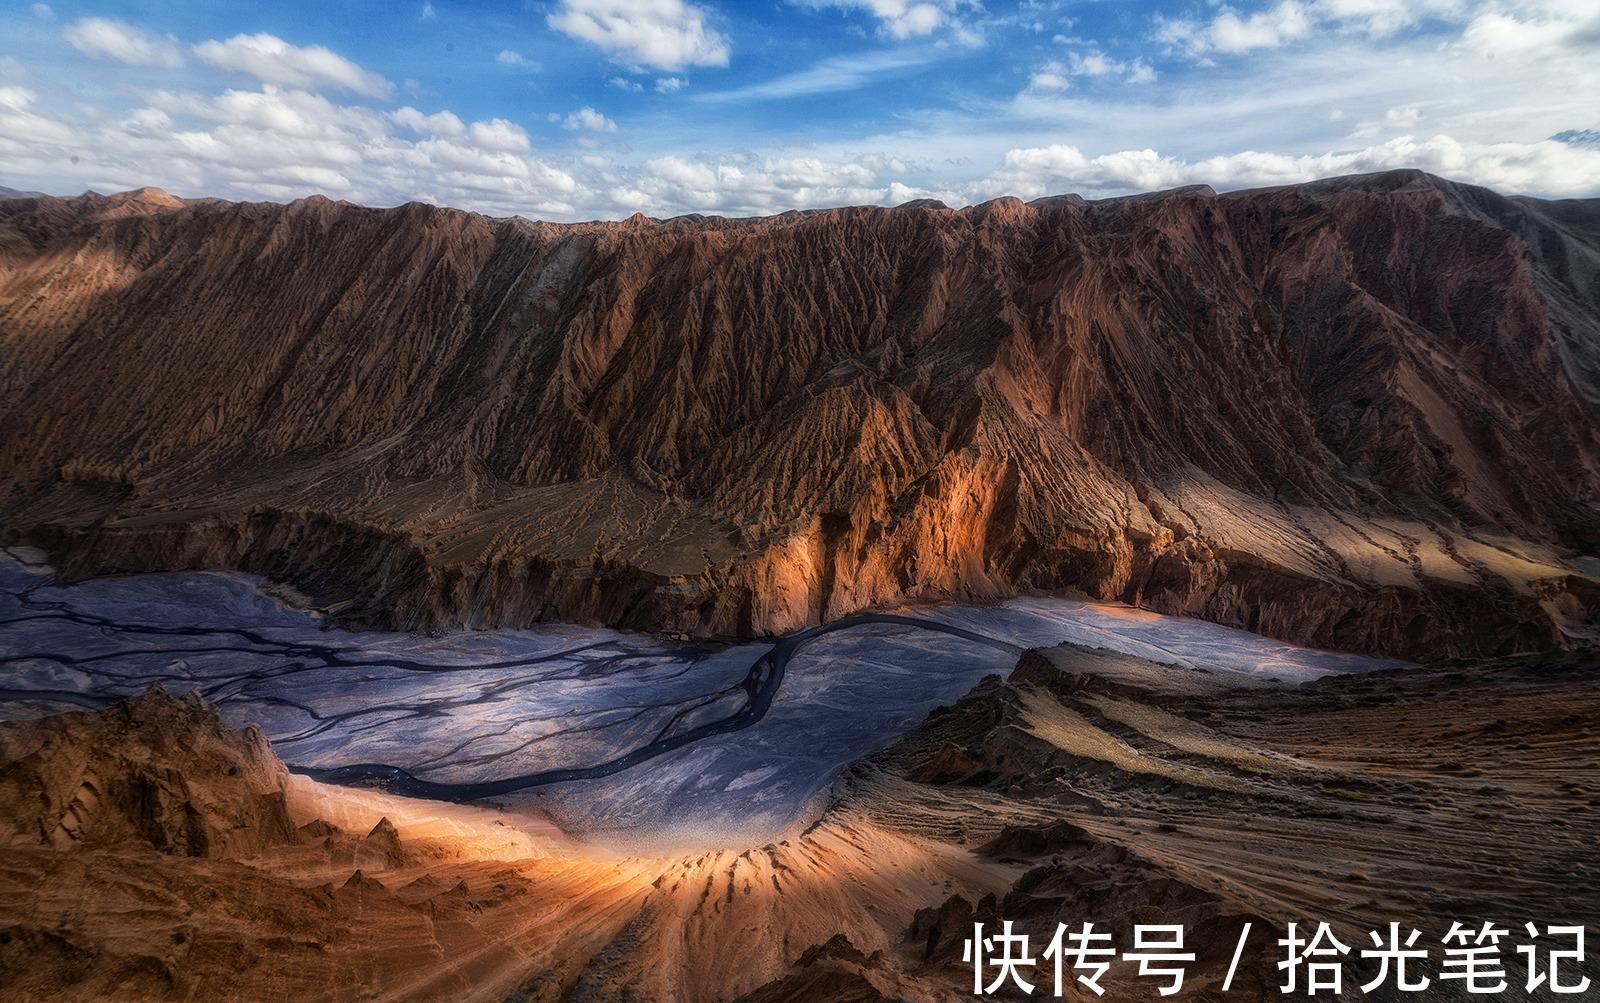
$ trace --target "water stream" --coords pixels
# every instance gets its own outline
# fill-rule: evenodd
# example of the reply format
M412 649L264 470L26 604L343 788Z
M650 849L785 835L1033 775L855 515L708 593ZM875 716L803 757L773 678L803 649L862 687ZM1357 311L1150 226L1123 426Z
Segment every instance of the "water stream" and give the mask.
M36 553L15 549L0 556L0 717L18 718L104 705L160 682L175 694L197 689L231 724L258 723L290 768L331 783L382 784L400 794L448 800L494 800L514 808L534 807L571 830L625 840L669 833L779 831L795 822L844 765L888 743L992 673L1008 673L1023 649L1065 641L1100 646L1181 667L1273 677L1290 682L1401 663L1301 648L1198 620L1168 617L1113 604L1031 597L985 606L949 604L854 616L763 643L671 642L646 635L570 625L425 635L327 629L319 617L269 597L249 575L203 572L114 577L61 587Z

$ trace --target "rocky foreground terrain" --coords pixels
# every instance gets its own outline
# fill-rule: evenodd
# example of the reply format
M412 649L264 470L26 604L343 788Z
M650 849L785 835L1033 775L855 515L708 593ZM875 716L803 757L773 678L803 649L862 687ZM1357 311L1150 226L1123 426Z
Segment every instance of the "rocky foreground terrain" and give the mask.
M957 212L930 202L733 220L697 217L559 226L416 205L376 210L314 198L283 205L178 200L159 191L0 200L0 535L42 546L70 577L120 570L235 568L261 573L344 622L405 628L581 621L703 635L774 633L899 601L1066 589L1219 620L1298 643L1428 658L1570 648L1593 638L1600 596L1593 556L1600 541L1600 202L1513 199L1412 171L1226 195L1195 189L1109 201L1001 199Z
M1397 921L1423 929L1434 947L1450 921L1588 925L1592 953L1600 922L1596 832L1600 832L1600 704L1587 659L1561 656L1340 676L1298 686L1163 666L1099 649L1068 646L1027 652L1007 678L993 677L896 744L849 769L814 825L769 845L666 858L613 858L572 842L537 817L323 786L286 773L258 733L226 731L203 703L156 690L108 709L0 725L0 997L8 999L329 999L380 998L472 1000L857 1001L970 999L971 974L960 953L973 923L1010 919L1037 938L1091 920L1126 944L1133 923L1185 923L1196 959L1176 1000L1279 999L1276 938L1287 921L1333 923L1344 944L1366 946L1366 931ZM1104 982L1111 999L1159 998L1131 964L1116 964ZM1230 995L1217 995L1243 922L1255 924ZM1437 980L1428 1000L1474 999ZM1518 992L1523 975L1508 943L1504 951ZM1352 960L1345 984L1375 974ZM1048 993L1049 969L1025 971Z

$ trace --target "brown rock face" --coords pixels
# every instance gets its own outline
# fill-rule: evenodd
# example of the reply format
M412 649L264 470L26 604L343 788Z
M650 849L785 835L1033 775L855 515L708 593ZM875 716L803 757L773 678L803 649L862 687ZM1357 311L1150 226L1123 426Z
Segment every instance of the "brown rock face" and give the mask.
M1519 200L1408 171L1219 197L1203 190L1101 202L1000 200L958 212L934 206L558 226L412 205L379 211L310 198L287 206L176 200L157 192L0 202L0 526L46 546L69 574L198 567L240 567L284 582L349 620L401 627L522 624L547 617L728 635L773 632L904 599L1069 589L1217 619L1294 640L1418 656L1553 647L1594 626L1600 587L1566 563L1600 542L1600 203Z
M299 841L286 806L286 771L264 737L253 728L234 733L223 728L216 714L192 693L177 701L158 687L102 712L70 713L32 722L10 723L0 731L0 844L58 848L148 846L164 853L197 857L239 857Z

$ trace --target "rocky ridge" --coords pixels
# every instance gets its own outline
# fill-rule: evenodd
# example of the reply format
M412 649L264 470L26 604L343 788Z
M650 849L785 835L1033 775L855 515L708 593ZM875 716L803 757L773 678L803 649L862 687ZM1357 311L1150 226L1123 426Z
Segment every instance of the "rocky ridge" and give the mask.
M1066 589L1214 619L1298 642L1424 657L1566 647L1593 635L1600 589L1583 560L1600 542L1600 202L1513 199L1410 171L1225 195L1197 189L1104 201L1002 199L959 211L928 203L734 220L701 217L560 226L421 206L374 210L313 197L284 206L175 199L157 190L0 202L0 528L43 546L69 576L207 566L249 570L286 584L340 620L403 628L516 625L552 618L704 634L768 634L899 601Z

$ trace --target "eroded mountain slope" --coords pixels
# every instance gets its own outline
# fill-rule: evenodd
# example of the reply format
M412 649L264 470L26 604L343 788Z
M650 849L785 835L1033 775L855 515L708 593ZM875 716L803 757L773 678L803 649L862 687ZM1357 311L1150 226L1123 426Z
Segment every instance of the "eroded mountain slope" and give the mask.
M906 598L1070 588L1222 620L1297 641L1414 655L1557 646L1592 629L1600 591L1575 562L1599 542L1600 229L1594 204L1519 200L1406 172L1218 197L1203 189L1100 202L1002 199L959 212L925 203L731 220L698 217L560 226L418 206L379 211L312 198L285 206L177 200L156 191L0 204L0 469L9 485L0 507L7 532L47 545L69 574L200 566L242 567L282 580L348 619L408 627L582 619L663 630L773 632Z

